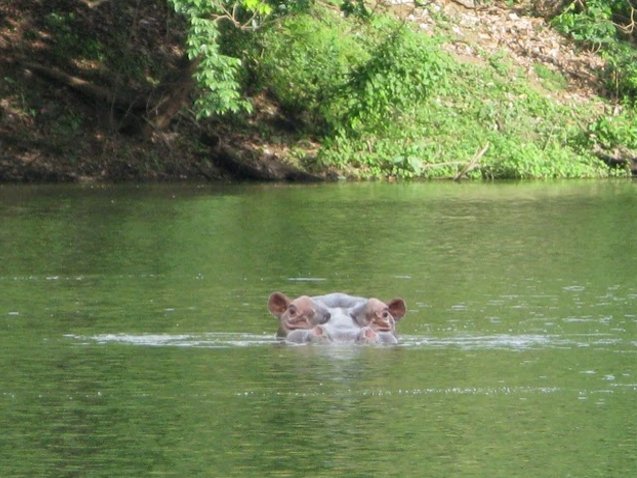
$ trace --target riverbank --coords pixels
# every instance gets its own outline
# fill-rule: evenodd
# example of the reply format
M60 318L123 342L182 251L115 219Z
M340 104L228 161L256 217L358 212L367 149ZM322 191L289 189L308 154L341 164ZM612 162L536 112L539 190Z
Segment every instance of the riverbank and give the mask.
M420 36L434 39L427 45L433 62L443 70L425 101L407 105L389 120L393 127L325 133L312 128L312 116L291 109L274 83L247 91L253 113L198 120L190 107L182 108L162 124L149 105L167 105L167 90L178 82L177 66L184 52L185 24L164 2L147 0L131 6L120 3L59 0L43 3L20 0L0 6L0 145L0 182L134 181L188 179L227 180L235 179L313 181L337 178L404 177L440 178L569 177L620 175L637 170L637 154L630 146L599 140L606 118L632 119L620 105L604 99L604 87L595 71L604 68L604 60L593 52L581 50L551 29L546 20L530 9L495 1L484 7L450 1L435 1L424 7L400 5L389 6L386 13L411 24ZM337 16L321 23L325 37L343 28ZM300 78L298 71L280 73L278 80L284 90ZM264 45L271 51L285 49L277 38Z

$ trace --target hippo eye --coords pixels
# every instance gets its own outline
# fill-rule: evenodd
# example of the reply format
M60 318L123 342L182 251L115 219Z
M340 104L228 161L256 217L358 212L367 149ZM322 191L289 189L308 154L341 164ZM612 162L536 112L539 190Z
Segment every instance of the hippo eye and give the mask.
M288 310L290 316L294 316L296 313L296 309L294 307L290 307Z
M390 315L388 311L383 311L382 316L383 319L387 319L389 316Z

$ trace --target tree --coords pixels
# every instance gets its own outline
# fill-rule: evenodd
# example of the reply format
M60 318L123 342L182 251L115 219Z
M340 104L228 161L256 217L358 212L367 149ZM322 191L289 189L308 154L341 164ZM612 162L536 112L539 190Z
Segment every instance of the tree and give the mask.
M184 85L194 76L199 92L195 104L198 118L214 115L251 109L251 104L241 95L238 77L242 64L241 59L223 53L220 44L224 33L230 29L236 29L248 32L254 32L265 24L288 13L308 6L309 2L304 0L283 2L263 0L169 0L176 12L185 16L189 25L187 36L187 56L188 60L183 69ZM178 111L177 104L186 100L175 97L174 106L164 113L164 123L167 116Z
M250 104L241 97L237 77L241 63L240 59L223 54L220 50L219 40L221 31L220 22L230 23L231 27L245 29L256 28L260 19L271 12L271 6L258 0L229 1L219 0L169 0L176 12L185 16L189 25L187 36L187 61L182 69L184 84L191 88L193 75L200 90L196 103L197 116L202 117L250 108ZM167 111L167 115L179 110L186 98L176 98L174 107Z

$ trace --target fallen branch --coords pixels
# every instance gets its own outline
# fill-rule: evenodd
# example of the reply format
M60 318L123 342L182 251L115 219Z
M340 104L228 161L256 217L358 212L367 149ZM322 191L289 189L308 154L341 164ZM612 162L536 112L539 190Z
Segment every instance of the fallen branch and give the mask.
M457 181L466 176L466 174L473 170L477 168L481 159L484 155L490 146L488 142L482 149L477 152L474 156L453 178L454 181Z

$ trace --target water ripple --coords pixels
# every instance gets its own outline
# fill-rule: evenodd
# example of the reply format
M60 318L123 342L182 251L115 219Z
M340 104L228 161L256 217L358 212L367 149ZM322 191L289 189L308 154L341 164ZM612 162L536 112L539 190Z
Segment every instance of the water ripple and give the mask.
M168 347L224 348L235 347L258 346L273 344L279 342L274 336L237 333L181 334L177 335L163 334L151 334L133 335L121 333L119 334L102 334L90 336L66 335L64 336L85 344L95 343L100 344L119 344L143 346Z
M518 350L532 348L556 347L568 344L566 340L555 337L544 335L508 335L503 335L474 336L470 335L443 338L428 338L412 336L401 336L401 343L406 346L425 346L439 348L485 349L513 349Z
M515 386L483 387L458 387L453 387L439 388L435 387L417 388L393 389L372 389L354 390L350 389L340 392L346 395L359 396L375 396L379 397L388 396L408 396L431 395L485 395L550 394L570 391L557 387ZM251 390L234 393L236 397L259 397L280 396L309 397L309 398L330 395L331 391L255 391ZM588 393L599 393L599 391L580 391L579 394ZM607 391L609 394L613 391Z
M441 349L456 348L464 350L504 350L521 351L535 349L555 349L592 348L596 347L620 351L637 353L637 342L624 340L603 334L562 336L554 335L526 334L519 335L501 334L499 335L467 335L447 337L430 337L410 335L400 335L398 347L409 348L424 348ZM279 339L270 334L224 333L182 334L143 334L137 335L122 333L113 333L85 336L68 334L64 336L83 344L119 344L140 346L173 347L221 348L266 346L281 343Z

